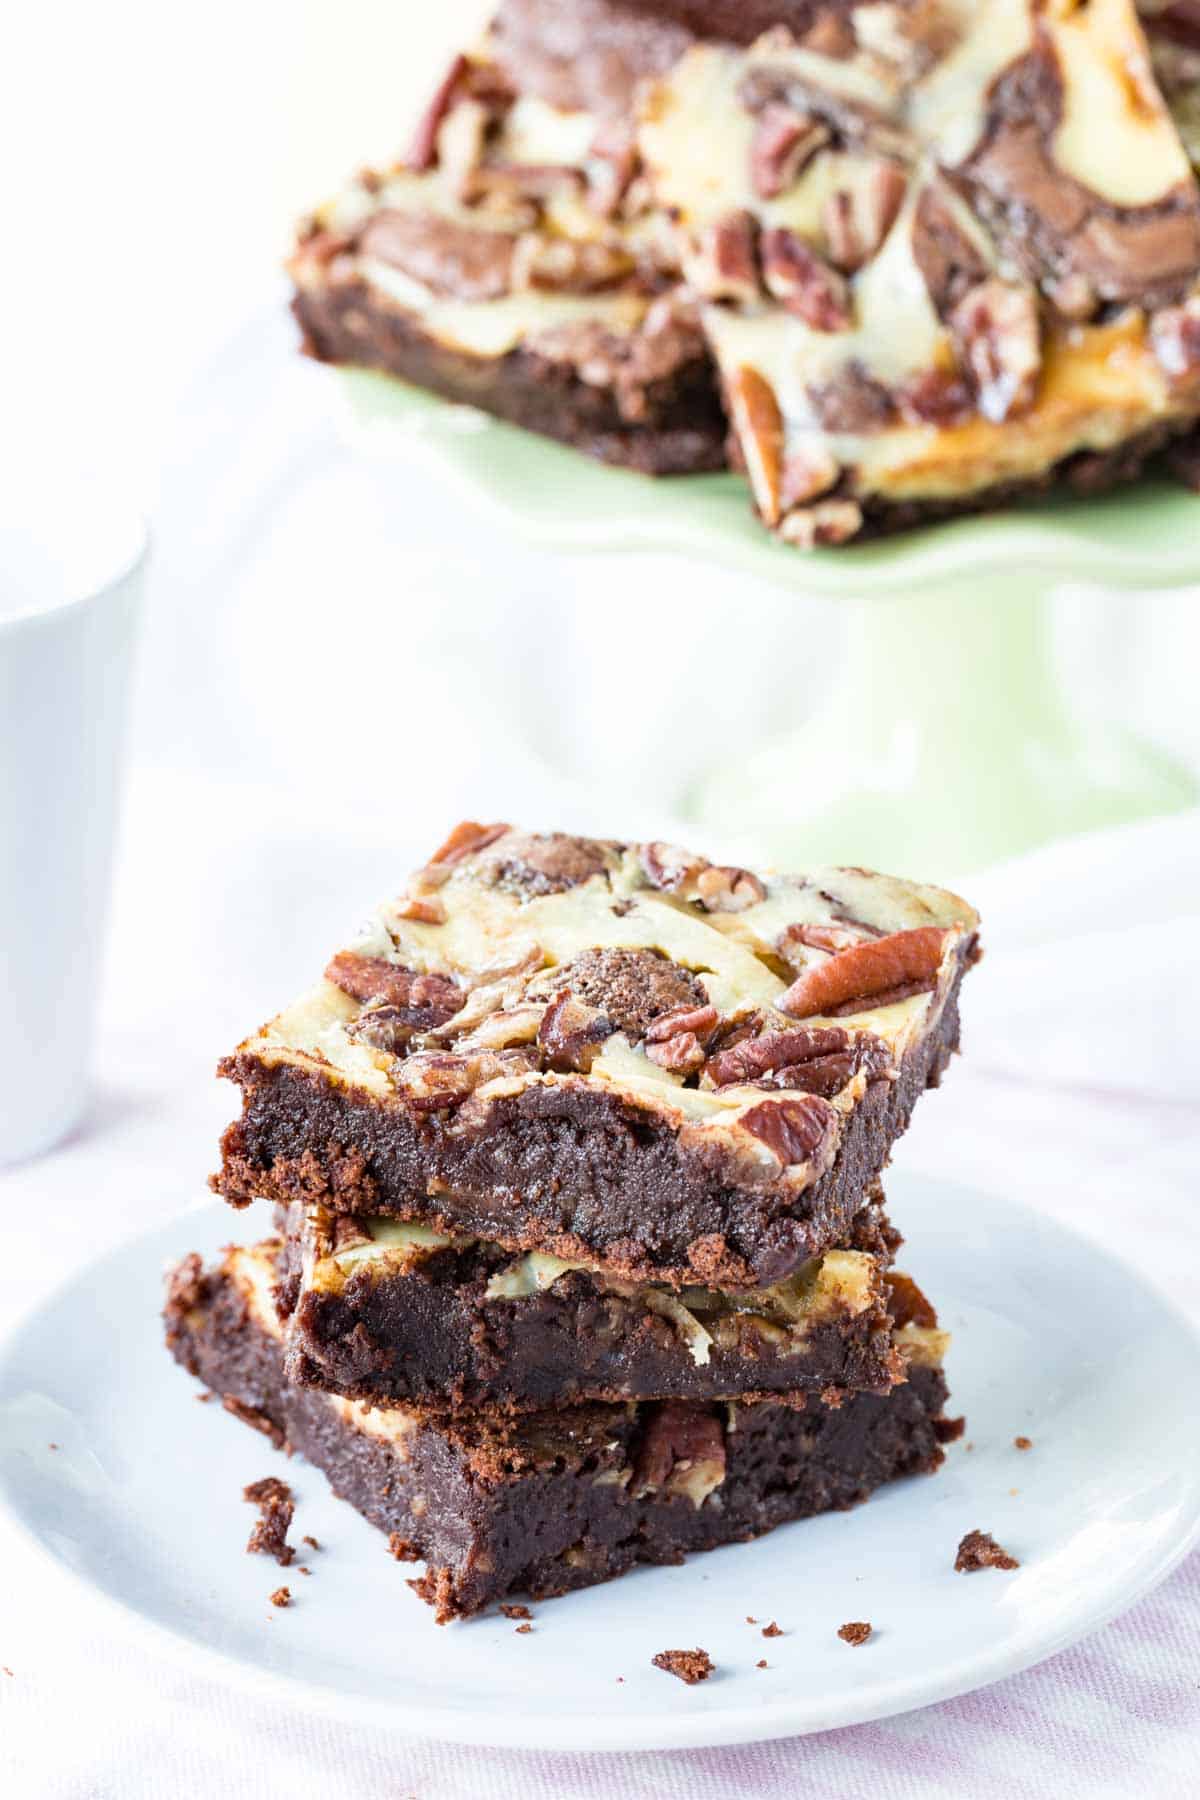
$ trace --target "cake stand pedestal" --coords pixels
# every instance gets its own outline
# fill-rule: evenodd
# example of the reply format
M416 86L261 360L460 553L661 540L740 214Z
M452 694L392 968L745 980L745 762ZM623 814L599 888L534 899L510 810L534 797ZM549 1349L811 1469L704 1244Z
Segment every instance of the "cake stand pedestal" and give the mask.
M1190 773L1116 725L1081 718L1055 669L1049 644L1049 601L1057 586L1086 584L1130 592L1200 583L1200 505L1179 487L1150 480L1100 499L1060 498L1000 514L964 519L841 550L802 554L772 541L752 515L743 483L728 475L652 480L594 463L572 451L364 371L339 373L342 427L361 448L430 462L528 542L566 551L656 550L750 576L773 593L836 602L849 621L848 643L839 663L820 631L787 633L785 655L829 657L829 680L817 714L748 748L697 743L697 771L677 809L716 836L740 841L783 867L845 860L934 877L976 868L1059 837L1187 807L1200 796ZM747 683L745 716L754 717L754 658L739 665L738 641L755 632L755 590L733 579L720 679Z

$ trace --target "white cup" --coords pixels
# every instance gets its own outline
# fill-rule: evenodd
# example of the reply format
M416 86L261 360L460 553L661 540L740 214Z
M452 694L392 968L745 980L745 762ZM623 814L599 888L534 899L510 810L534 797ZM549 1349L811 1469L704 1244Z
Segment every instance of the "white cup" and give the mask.
M35 463L7 473L0 503L0 1164L13 1163L49 1150L78 1122L86 1104L98 980L105 937L121 755L146 548L146 528L98 470L71 471Z

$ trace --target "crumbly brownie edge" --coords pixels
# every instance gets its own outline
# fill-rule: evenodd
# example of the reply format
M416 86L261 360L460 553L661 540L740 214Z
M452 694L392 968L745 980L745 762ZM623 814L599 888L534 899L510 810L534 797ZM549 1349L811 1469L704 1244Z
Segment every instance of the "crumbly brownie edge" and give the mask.
M520 346L496 358L483 358L437 341L404 312L381 301L365 280L358 278L298 289L292 303L306 352L320 361L381 371L454 402L475 406L509 423L562 442L601 461L650 475L701 473L725 468L726 427L713 368L705 354L686 360L672 375L647 386L645 421L632 424L621 416L613 389L586 383L572 366Z
M515 1592L545 1598L619 1576L640 1562L677 1563L688 1553L754 1538L787 1521L854 1506L891 1478L936 1470L942 1460L940 1423L947 1390L940 1368L915 1367L910 1381L887 1397L860 1396L842 1408L738 1407L732 1429L721 1428L726 1463L719 1507L656 1491L631 1499L624 1483L601 1478L623 1462L637 1464L660 1409L615 1408L597 1464L550 1454L505 1471L464 1452L456 1436L420 1424L404 1438L402 1455L385 1440L353 1427L329 1397L281 1387L280 1346L251 1319L239 1295L219 1276L210 1277L210 1298L198 1308L168 1312L168 1342L173 1354L242 1417L258 1403L276 1406L289 1443L325 1473L333 1490L391 1538L396 1554L428 1562L416 1591L436 1606L439 1620L475 1613Z
M248 1049L222 1061L218 1072L242 1086L243 1112L222 1137L222 1167L212 1186L237 1207L259 1197L279 1202L314 1201L348 1214L390 1213L520 1250L545 1249L568 1260L594 1261L626 1279L731 1288L769 1285L843 1239L926 1086L936 1086L958 1044L961 967L935 1026L910 1047L894 1081L873 1084L849 1117L837 1158L816 1183L793 1197L732 1186L703 1156L683 1150L667 1126L628 1105L621 1096L565 1087L532 1087L493 1103L481 1125L469 1133L448 1129L438 1116L415 1117L397 1102L381 1105L326 1076L288 1064L265 1065Z

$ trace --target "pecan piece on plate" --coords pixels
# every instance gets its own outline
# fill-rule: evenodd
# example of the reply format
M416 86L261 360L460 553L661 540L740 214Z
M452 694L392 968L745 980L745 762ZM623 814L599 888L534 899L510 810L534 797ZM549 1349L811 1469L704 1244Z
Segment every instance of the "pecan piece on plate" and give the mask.
M829 1103L820 1096L804 1094L796 1098L763 1101L740 1116L738 1122L742 1128L764 1144L786 1166L808 1162L816 1157L830 1137L835 1125L836 1115Z
M758 371L744 364L730 376L726 384L728 406L754 498L760 514L768 525L777 525L780 515L780 494L784 439L784 428L782 414L772 386Z
M918 927L858 944L804 970L777 1001L780 1010L799 1019L860 1003L865 1007L876 1005L902 987L914 992L933 989L948 933L937 927Z
M780 195L796 181L817 153L831 139L828 127L781 101L767 106L757 117L750 150L750 172L752 187L761 199L771 199Z
M774 227L762 233L761 256L764 282L769 292L813 330L828 333L847 330L852 322L851 294L843 276L793 232L781 227Z
M998 424L1028 409L1034 401L1042 363L1038 306L1033 288L992 278L971 289L952 311L950 323L965 364L977 387L979 411L990 421Z

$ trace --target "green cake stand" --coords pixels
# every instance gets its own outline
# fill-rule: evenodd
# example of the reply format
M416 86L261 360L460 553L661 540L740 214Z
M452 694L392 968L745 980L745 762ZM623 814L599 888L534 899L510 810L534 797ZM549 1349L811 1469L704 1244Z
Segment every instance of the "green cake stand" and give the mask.
M654 480L600 465L568 449L367 372L338 374L352 438L361 446L429 460L530 543L574 551L654 550L725 567L801 597L836 602L847 618L849 644L824 677L824 698L815 714L744 749L699 743L696 778L676 809L714 832L744 840L779 865L847 861L931 876L970 870L1061 837L1195 805L1200 793L1191 773L1120 727L1080 716L1056 674L1049 638L1049 597L1066 582L1134 592L1200 583L1200 503L1180 487L1148 480L1100 499L1062 498L976 519L965 519L842 550L799 553L771 540L752 515L745 486L729 474ZM755 629L753 583L744 594L731 585L728 681L738 679L735 638ZM788 654L830 655L817 627L806 652L804 635L790 635Z

